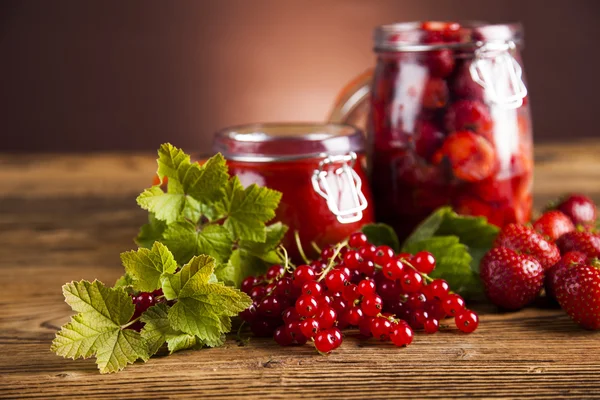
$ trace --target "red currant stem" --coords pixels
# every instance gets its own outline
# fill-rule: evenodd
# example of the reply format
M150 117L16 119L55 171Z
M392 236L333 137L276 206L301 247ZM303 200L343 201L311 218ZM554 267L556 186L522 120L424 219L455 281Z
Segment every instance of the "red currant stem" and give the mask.
M289 259L287 251L283 245L279 245L278 249L283 253L283 257L285 261L284 266L284 274L286 271L291 273L295 269L293 265L289 260Z
M139 321L143 315L145 313L142 313L142 315L130 321L126 324L121 326L121 329L125 329L131 325Z
M238 340L240 341L244 341L241 336L241 333L242 329L246 323L247 322L243 321L242 322L239 327L237 331L237 335L236 335Z
M391 316L387 316L380 313L377 316L377 317L386 319L392 323L397 323L401 320L400 319L395 317L395 314Z
M313 241L310 242L312 243L310 243L313 248L317 253L317 254L321 254L322 251L317 244Z
M434 281L434 279L423 273L417 270L417 268L412 265L407 259L403 258L401 260L402 262L410 267L421 275L426 281L430 282Z
M336 259L338 256L340 252L343 247L347 246L347 240L344 241L339 243L336 247L327 267L321 272L317 281L318 282L322 281L325 277L333 268L335 264Z
M158 296L154 297L154 300L160 300L165 298L165 296L163 295Z
M310 261L306 256L304 252L298 230L295 230L294 233L295 241L299 252L305 264L310 264Z

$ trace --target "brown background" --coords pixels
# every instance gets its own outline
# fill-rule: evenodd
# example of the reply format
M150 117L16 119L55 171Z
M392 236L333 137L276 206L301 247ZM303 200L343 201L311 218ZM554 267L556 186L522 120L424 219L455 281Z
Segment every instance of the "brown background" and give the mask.
M477 19L498 22L520 20L526 27L525 61L534 114L536 140L569 140L575 136L596 136L600 105L599 78L600 0L514 0L314 1L201 0L195 1L5 1L0 2L0 150L45 151L134 150L154 149L165 140L186 148L207 149L214 131L227 125L266 120L323 120L338 90L349 80L373 64L371 33L375 25L399 21L430 19Z

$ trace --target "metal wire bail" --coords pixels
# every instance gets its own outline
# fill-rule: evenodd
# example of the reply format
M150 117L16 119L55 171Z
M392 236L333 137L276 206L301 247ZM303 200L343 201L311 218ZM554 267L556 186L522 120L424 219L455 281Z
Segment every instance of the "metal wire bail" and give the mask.
M327 156L319 163L319 167L313 173L311 180L314 190L322 197L326 200L329 210L336 216L338 221L343 224L356 222L361 220L364 214L361 212L367 208L368 203L362 191L362 182L358 174L354 171L353 167L357 159L357 154L351 151L348 155ZM333 165L341 163L341 167L335 168ZM345 204L348 200L351 204Z
M523 100L527 94L527 89L522 79L522 68L512 54L516 48L515 43L511 41L499 43L495 42L481 43L476 51L474 60L470 66L470 72L472 79L485 89L485 93L489 100L506 108L511 109L518 108L523 104Z

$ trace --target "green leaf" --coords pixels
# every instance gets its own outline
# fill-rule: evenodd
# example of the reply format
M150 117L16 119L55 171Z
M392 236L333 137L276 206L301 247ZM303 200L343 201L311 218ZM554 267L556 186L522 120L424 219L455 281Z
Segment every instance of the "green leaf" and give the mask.
M374 224L368 224L363 226L361 230L368 238L369 242L376 246L386 245L392 248L395 252L399 252L400 248L400 243L398 237L393 228L388 225L381 223L376 223Z
M256 276L266 272L268 264L259 258L250 254L244 252L239 249L235 249L227 263L218 265L215 270L215 274L218 280L237 288L241 287L241 283L246 277L251 275Z
M196 230L196 226L188 221L180 221L169 225L164 233L163 243L170 249L178 263L183 264L187 263L192 257L202 254L208 254L214 257L219 262L226 262L231 254L233 242L230 237L228 230L220 225L210 225L206 226L199 231Z
M239 247L243 252L256 257L268 263L275 264L279 263L283 261L282 257L275 251L279 246L288 230L288 227L280 222L277 222L266 227L266 239L263 243L246 240L241 240L239 243Z
M448 282L453 291L460 293L466 296L478 296L481 292L481 287L478 275L471 268L472 257L469 253L467 246L461 243L457 236L435 236L408 244L403 250L413 254L417 252L426 250L434 255L436 259L436 269L428 275L433 278L443 278Z
M161 287L160 280L164 273L174 273L178 266L172 254L166 246L159 242L155 242L151 249L141 248L136 251L129 251L121 254L122 263L125 268L126 272L133 280L133 288L139 291L151 292Z
M195 257L182 267L180 271L175 274L171 273L166 274L161 278L163 292L167 300L173 300L179 297L181 290L190 279L199 272L207 273L209 269L205 268L201 272L201 268L208 264L214 264L214 260L211 256L204 255ZM209 281L212 277L208 276L205 279Z
M141 208L153 213L157 219L170 223L175 221L178 219L182 212L186 203L186 195L179 193L166 193L158 186L153 186L140 194L137 198L137 203Z
M167 337L167 344L170 354L178 351L192 348L197 349L204 347L204 343L196 336L183 333L182 334ZM219 346L223 343L216 345Z
M132 287L133 285L133 280L130 275L126 273L116 280L114 287L120 287L125 288Z
M222 343L221 335L231 330L231 317L236 315L250 305L252 301L247 295L239 291L225 286L221 283L214 282L214 276L215 260L210 257L195 257L188 266L184 266L181 271L174 275L169 281L168 291L177 294L177 302L168 310L168 318L171 326L188 334L196 336L210 346L216 346Z
M185 188L188 194L201 203L212 203L220 200L225 196L224 189L227 184L229 177L225 159L220 152L205 162L203 165L198 167L199 175L195 181Z
M153 213L149 213L149 222L141 227L140 231L134 242L140 247L151 248L155 241L161 241L164 231L166 228L166 223L156 218Z
M101 373L116 372L140 358L147 361L148 357L146 342L138 332L121 328L132 318L134 306L129 295L121 288L108 288L98 281L91 282L85 281L67 283L63 287L63 293L66 301L78 314L72 317L71 321L62 327L52 343L51 350L64 357L73 358L88 358L95 355L97 364Z
M226 195L220 205L220 210L227 216L224 225L228 230L232 237L257 242L264 242L266 239L266 230L265 223L275 217L275 211L281 198L281 193L276 191L253 184L244 189L236 175L228 183L225 191Z
M420 241L431 237L435 235L447 214L453 212L450 207L443 207L436 210L429 216L419 224L408 238L404 241L403 248L411 243Z

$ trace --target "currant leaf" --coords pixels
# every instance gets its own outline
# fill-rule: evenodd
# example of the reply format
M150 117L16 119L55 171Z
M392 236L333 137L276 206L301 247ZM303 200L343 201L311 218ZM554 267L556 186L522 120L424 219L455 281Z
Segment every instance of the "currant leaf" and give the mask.
M178 266L172 254L166 246L159 242L155 242L151 249L141 248L136 251L129 251L121 254L122 263L125 268L126 272L132 279L134 289L140 291L151 292L161 287L160 280L164 273L174 273Z
M233 242L227 229L220 225L208 225L197 231L196 226L188 221L180 221L169 225L165 231L163 237L163 242L171 251L179 264L185 264L193 257L202 254L208 254L212 256L219 262L225 262L231 254L232 250Z

